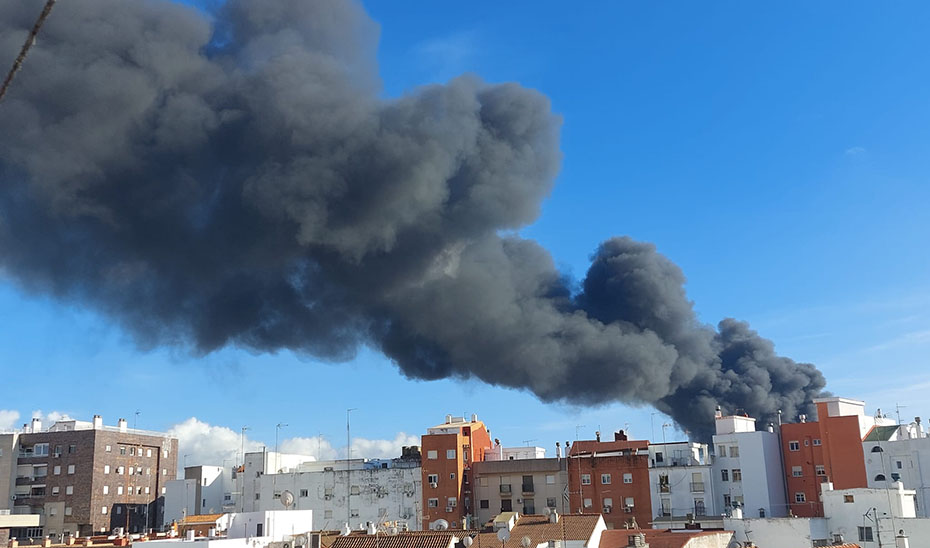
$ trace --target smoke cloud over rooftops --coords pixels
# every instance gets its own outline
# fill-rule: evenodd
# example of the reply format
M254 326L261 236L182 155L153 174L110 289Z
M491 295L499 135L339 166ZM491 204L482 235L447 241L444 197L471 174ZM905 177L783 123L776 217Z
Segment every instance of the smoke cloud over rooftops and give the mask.
M781 408L788 418L805 411L826 384L817 368L776 355L772 345L741 322L727 318L715 328L697 321L680 269L646 243L616 237L600 244L580 288L556 269L551 255L536 242L505 235L534 221L560 166L559 120L542 94L513 84L491 85L469 75L391 100L380 99L375 56L379 29L357 3L346 0L230 0L212 17L167 1L88 0L59 3L0 109L0 269L27 289L94 306L121 322L143 346L179 345L203 354L230 344L265 352L286 348L327 360L350 360L361 343L377 346L412 378L476 377L493 384L529 390L543 400L591 405L616 401L658 407L698 437L711 433L714 406L743 411L765 423ZM0 52L16 54L37 14L34 3L0 0Z

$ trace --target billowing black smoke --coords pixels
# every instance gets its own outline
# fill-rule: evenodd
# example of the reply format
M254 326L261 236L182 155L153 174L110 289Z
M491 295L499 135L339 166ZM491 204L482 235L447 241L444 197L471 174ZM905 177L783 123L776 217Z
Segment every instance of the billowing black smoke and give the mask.
M767 420L780 408L790 417L804 410L825 384L816 368L776 356L772 344L738 321L724 320L716 330L697 321L679 269L649 245L618 237L601 244L580 289L558 272L549 253L536 243L507 234L535 220L559 169L558 120L544 96L514 84L489 85L472 76L420 89L397 100L380 100L375 55L378 30L356 3L346 0L230 0L212 17L166 1L85 0L59 3L0 110L0 269L26 288L96 307L118 319L146 347L170 343L205 353L228 344L264 351L286 348L329 360L351 359L360 343L378 346L409 377L433 379L457 375L530 390L542 399L591 404L619 401L658 407L698 436L708 434L715 404ZM14 56L38 13L33 2L0 0L0 51Z

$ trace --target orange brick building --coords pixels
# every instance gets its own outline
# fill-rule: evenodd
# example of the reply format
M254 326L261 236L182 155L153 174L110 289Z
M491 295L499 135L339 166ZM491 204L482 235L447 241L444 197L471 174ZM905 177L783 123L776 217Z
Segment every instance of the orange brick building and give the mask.
M471 463L484 460L485 453L492 445L489 433L483 422L479 421L476 414L469 419L447 415L445 423L428 429L427 434L421 437L423 497L422 506L422 525L425 530L431 523L439 519L448 520L450 528L460 528L467 525L464 521L473 514L473 503L471 479Z
M868 487L862 444L862 438L881 420L864 414L864 402L838 397L814 399L817 409L817 421L807 421L802 417L801 422L781 425L782 449L784 460L789 508L796 517L823 517L823 505L820 499L821 483L832 482L836 489Z
M648 526L652 518L651 495L649 480L649 442L645 440L627 440L625 435L618 431L614 441L586 440L573 442L569 455L568 468L570 507L572 513L602 513L608 528L622 529L630 518L635 518L639 527Z

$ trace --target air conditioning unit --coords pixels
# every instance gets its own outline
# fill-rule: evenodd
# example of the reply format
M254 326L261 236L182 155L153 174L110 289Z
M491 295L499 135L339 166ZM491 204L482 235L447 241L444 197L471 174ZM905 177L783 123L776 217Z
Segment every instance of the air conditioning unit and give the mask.
M447 513L451 513L453 511L453 507L449 506L447 506L445 510Z
M605 506L603 510L603 513L607 514L611 513L612 506Z
M632 513L633 509L633 507L631 506L627 506L624 508L624 512L627 513Z
M438 483L436 482L431 482L430 485L432 488L436 488L438 487Z

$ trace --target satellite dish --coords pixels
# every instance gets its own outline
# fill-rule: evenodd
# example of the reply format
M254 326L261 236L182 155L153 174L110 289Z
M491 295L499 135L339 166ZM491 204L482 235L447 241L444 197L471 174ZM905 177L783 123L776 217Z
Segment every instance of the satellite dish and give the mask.
M281 493L280 500L282 504L287 509L294 504L295 500L293 493L288 490L286 490Z
M399 531L398 527L394 526L393 526L389 528L388 531L390 535L397 535Z
M523 536L521 540L521 544L523 548L529 548L529 545L530 547L532 541L530 537L528 536Z
M473 543L473 541L472 537L468 536L467 535L463 541L463 543L466 548L470 547Z
M302 547L306 547L308 544L308 537L302 534L297 536L294 540L295 540L295 545Z
M449 528L449 522L443 519L439 519L431 523L433 530L437 531L446 530Z
M505 528L503 528L498 531L497 536L498 538L502 543L508 541L510 538L510 531Z
M544 510L543 514L548 517L551 515L552 511L553 510L549 507L546 507Z

